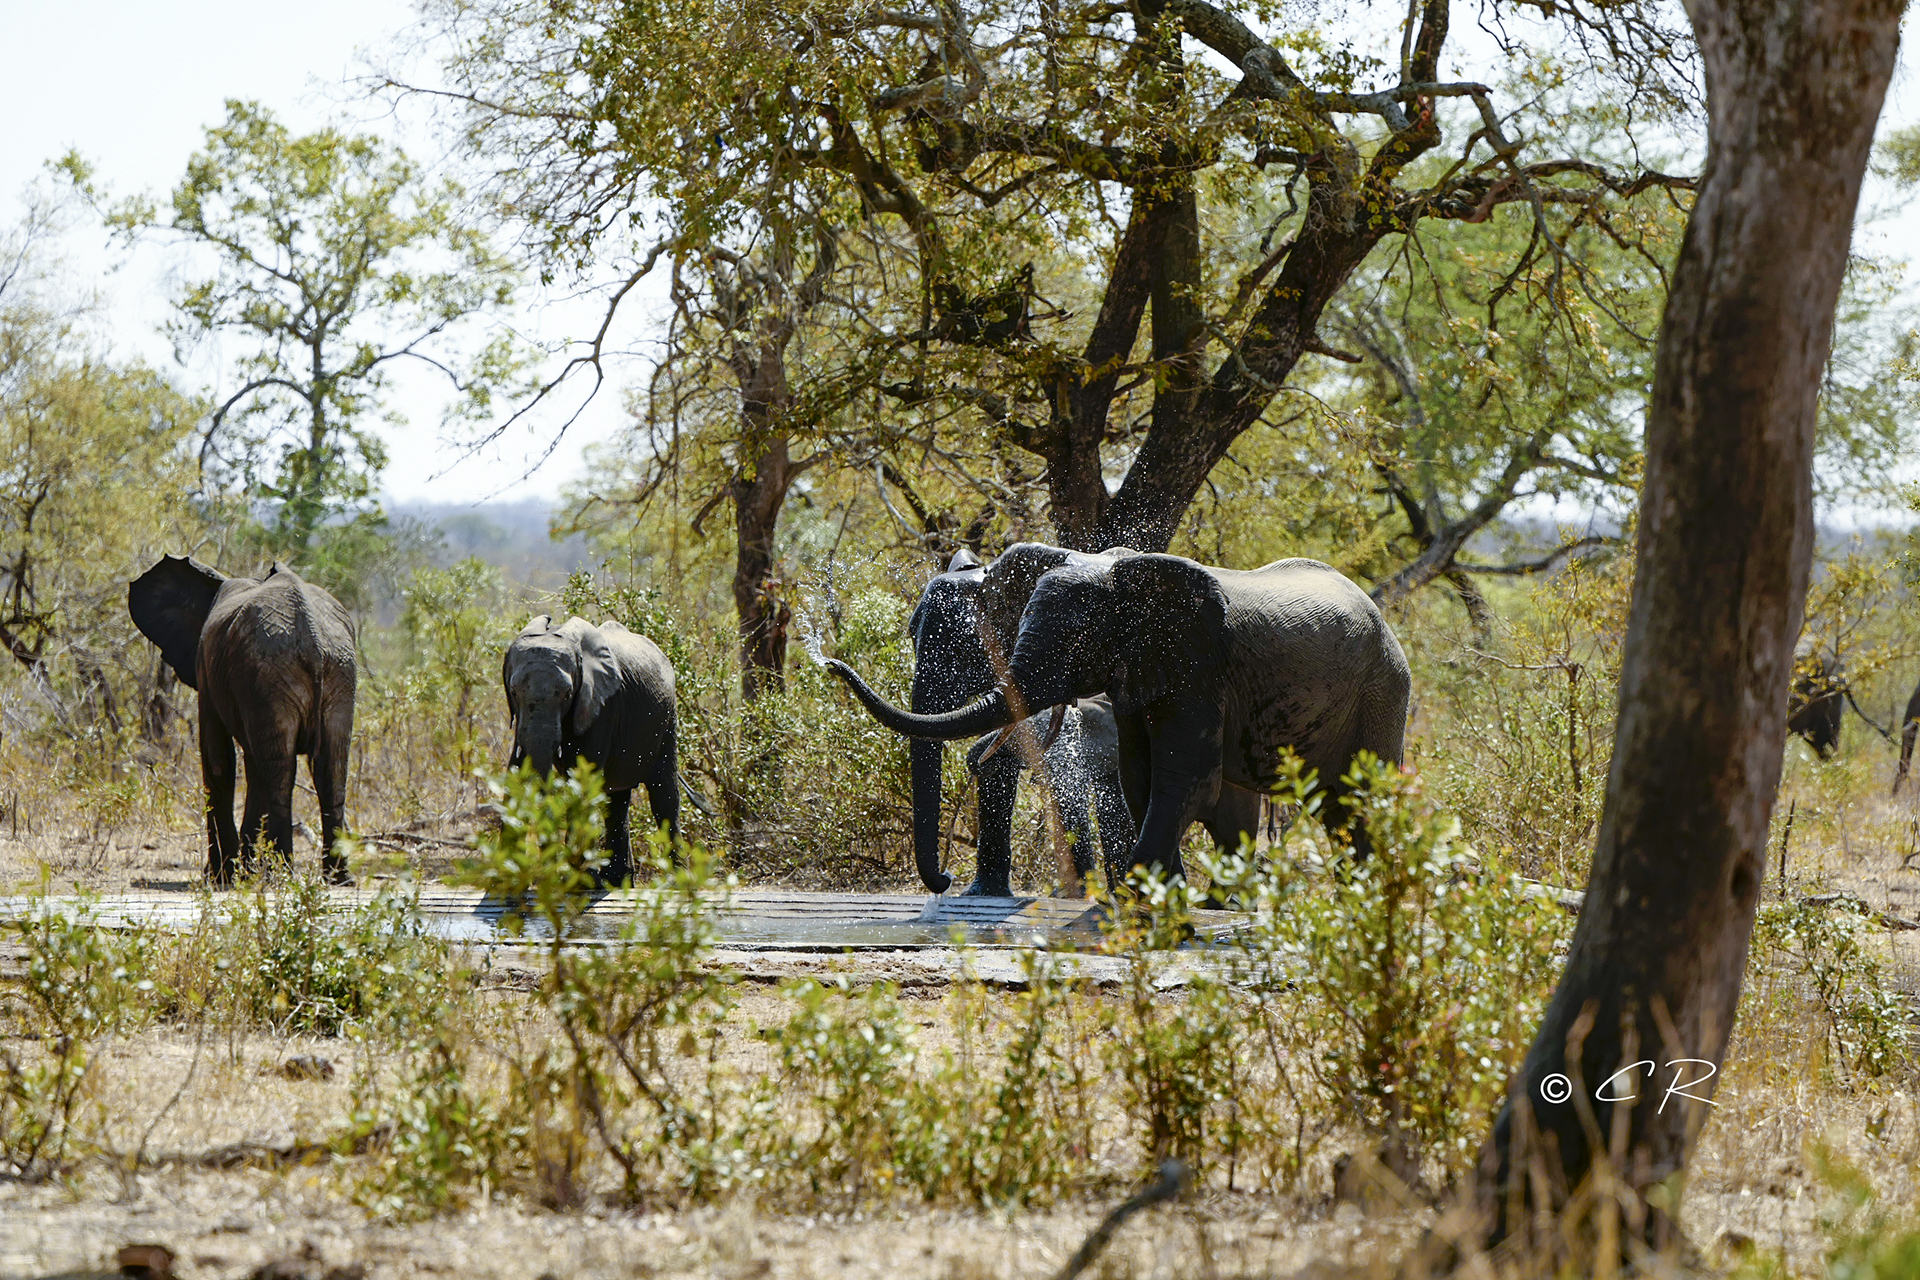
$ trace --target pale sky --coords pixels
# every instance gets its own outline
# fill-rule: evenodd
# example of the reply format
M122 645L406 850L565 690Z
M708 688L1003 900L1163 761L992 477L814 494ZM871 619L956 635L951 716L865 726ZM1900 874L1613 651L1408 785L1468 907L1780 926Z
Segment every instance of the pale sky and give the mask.
M0 0L0 42L7 73L0 77L0 223L18 217L12 198L48 160L75 146L95 164L98 177L120 195L144 190L162 197L178 179L205 126L222 118L227 97L257 99L297 130L336 120L394 137L422 160L433 161L433 137L415 122L395 121L345 84L362 65L360 51L384 52L415 15L407 0L335 0L294 4L231 0L64 0ZM549 496L582 471L581 446L611 437L623 419L617 387L609 385L539 470L521 479L549 445L559 418L547 414L481 455L465 460L438 437L438 401L430 387L403 385L395 402L413 421L389 436L392 459L384 483L394 498L448 501ZM104 324L115 347L166 366L172 354L153 332L163 315L171 255L168 251L109 252L96 228L84 223L66 237L65 259L79 277L100 287L108 302ZM518 323L546 342L584 335L599 316L590 306L545 299L525 312ZM1920 258L1920 208L1910 204L1897 216L1861 228L1861 248ZM1883 129L1920 120L1920 66L1910 37L1883 121ZM1884 203L1887 194L1870 184L1866 206Z

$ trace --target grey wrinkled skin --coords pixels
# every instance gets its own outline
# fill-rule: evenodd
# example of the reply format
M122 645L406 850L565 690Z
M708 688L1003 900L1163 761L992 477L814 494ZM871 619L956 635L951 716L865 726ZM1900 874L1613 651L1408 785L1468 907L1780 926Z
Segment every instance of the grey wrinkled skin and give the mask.
M292 802L298 756L306 755L321 813L322 871L331 883L350 882L336 840L344 826L344 800L356 687L355 630L351 616L333 596L276 562L264 578L226 577L190 558L167 556L128 587L129 612L139 630L157 645L181 682L198 690L199 734L209 839L208 878L218 885L230 885L237 868L249 867L262 832L276 853L290 862L292 850ZM234 827L235 745L245 759L247 785L242 823Z
M892 707L842 663L829 663L881 723L910 736L938 740L972 737L1068 700L1106 694L1113 700L1123 788L1129 812L1139 816L1128 866L1154 865L1170 876L1184 875L1177 846L1182 832L1218 797L1223 783L1269 793L1280 783L1280 748L1292 748L1328 795L1320 810L1330 826L1346 823L1339 780L1361 749L1395 764L1402 758L1411 678L1403 653L1377 608L1361 589L1325 563L1285 559L1252 571L1221 570L1169 555L1125 555L1064 564L1038 574L1022 613L1006 678L1000 687L966 707L941 715L915 715ZM1365 831L1351 831L1356 855L1369 852Z
M645 785L654 824L664 824L672 841L679 839L679 791L675 681L671 663L653 642L612 621L595 626L576 616L557 626L545 614L532 619L505 651L502 676L515 731L510 766L529 761L542 774L569 767L579 758L601 769L608 798L606 842L611 857L600 878L615 886L633 879L628 818L634 786Z
M1076 880L1081 886L1095 868L1095 849L1110 887L1126 875L1136 832L1121 786L1118 729L1110 699L1104 696L1077 701L1064 712L1059 734L1043 754L1043 768L1069 839ZM969 751L966 760L979 788L980 812L975 878L966 895L1011 896L1011 828L1018 781L1044 742L1051 714L1040 714L1023 721L1000 749L987 756L999 733L984 734ZM1257 837L1264 796L1226 783L1215 801L1197 817L1221 850L1237 850L1243 836Z

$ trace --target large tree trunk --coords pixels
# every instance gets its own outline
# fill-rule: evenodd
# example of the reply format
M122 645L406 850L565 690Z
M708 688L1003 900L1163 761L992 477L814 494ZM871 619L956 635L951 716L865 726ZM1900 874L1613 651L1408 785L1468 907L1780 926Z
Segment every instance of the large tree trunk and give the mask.
M1673 1238L1678 1187L1712 1081L1685 1090L1698 1102L1666 1097L1676 1078L1683 1084L1717 1072L1730 1036L1764 867L1764 846L1782 758L1786 707L1814 534L1809 491L1816 399L1875 121L1894 62L1900 0L1688 0L1702 53L1709 103L1709 161L1673 278L1659 345L1613 761L1586 904L1574 936L1567 968L1502 1114L1483 1164L1481 1202L1489 1241L1525 1235L1591 1177L1617 1179L1615 1194L1589 1203L1592 1218L1564 1237L1554 1228L1531 1235L1533 1245L1596 1237L1602 1248L1662 1247ZM1653 1060L1654 1068L1609 1079L1636 1061ZM1624 1203L1624 1222L1592 1204ZM1571 1097L1557 1103L1561 1078L1571 1078Z
M731 486L736 528L736 565L732 585L740 635L742 695L749 701L756 700L763 690L783 690L790 606L780 598L774 578L774 543L779 516L796 470L791 461L788 437L751 423L745 438L749 455Z

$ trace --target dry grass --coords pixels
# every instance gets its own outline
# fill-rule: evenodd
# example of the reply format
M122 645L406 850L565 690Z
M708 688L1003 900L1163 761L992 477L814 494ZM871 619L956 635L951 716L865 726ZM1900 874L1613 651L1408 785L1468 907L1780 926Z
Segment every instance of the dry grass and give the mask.
M937 1280L1039 1280L1052 1274L1138 1170L1138 1156L1115 1150L1110 1179L1043 1208L1004 1214L928 1208L900 1202L815 1213L740 1196L719 1205L614 1207L598 1198L561 1213L513 1197L483 1196L451 1218L400 1227L374 1221L348 1197L356 1160L329 1156L212 1170L183 1159L239 1143L281 1148L337 1133L352 1110L354 1070L369 1061L389 1080L398 1067L383 1046L234 1032L201 1037L163 1026L112 1043L91 1095L107 1117L98 1157L65 1184L0 1184L0 1276L78 1275L107 1270L120 1244L153 1241L174 1249L181 1276L241 1277L269 1259L310 1254L329 1266L364 1265L369 1275L717 1277L721 1280L854 1280L911 1275ZM1920 1205L1920 1101L1911 1071L1869 1082L1827 1059L1819 1011L1805 1000L1789 1012L1741 1025L1691 1170L1686 1225L1705 1265L1730 1266L1746 1243L1781 1253L1790 1276L1824 1275L1820 1214L1831 1194L1818 1169L1822 1150L1862 1171L1887 1207ZM1368 1210L1333 1199L1331 1159L1359 1139L1336 1134L1290 1194L1206 1188L1131 1223L1093 1274L1101 1280L1219 1280L1231 1276L1382 1275L1431 1220L1428 1211ZM19 797L20 827L0 808L0 886L17 893L50 873L56 888L194 890L204 857L201 831L182 817L196 782L192 761L176 756L147 761L149 785L122 811L42 773L10 743L0 750L0 807ZM1855 726L1839 761L1823 765L1791 745L1774 840L1792 809L1790 892L1846 890L1897 916L1920 917L1920 798L1887 799L1889 752ZM378 784L408 744L375 740L352 792L356 827L459 841L471 828L472 788L456 777ZM765 1074L774 1060L754 1029L785 1022L792 1002L768 987L747 987L724 1032L723 1057L741 1075ZM1920 933L1875 932L1871 943L1892 988L1920 993ZM431 877L446 871L452 850L438 846L369 849L356 869L364 876L404 868ZM483 996L502 1038L542 1026L526 995L503 986ZM913 1001L915 1042L934 1053L950 1044L947 993ZM273 1069L300 1053L333 1059L332 1080L286 1080ZM301 795L299 816L314 824L310 796Z

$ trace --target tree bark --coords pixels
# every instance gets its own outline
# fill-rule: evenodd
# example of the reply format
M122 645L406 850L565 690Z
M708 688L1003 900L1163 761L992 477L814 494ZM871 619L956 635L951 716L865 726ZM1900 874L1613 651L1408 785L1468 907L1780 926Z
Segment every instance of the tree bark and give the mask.
M1680 1178L1712 1092L1710 1078L1670 1096L1673 1085L1718 1073L1734 1019L1761 880L1813 540L1810 480L1815 410L1864 167L1896 51L1901 0L1687 0L1705 66L1709 113L1708 166L1679 257L1660 335L1614 752L1589 889L1562 979L1486 1150L1479 1187L1484 1239L1546 1249L1563 1240L1599 1241L1598 1249L1662 1248L1674 1240ZM1564 1210L1585 1220L1543 1226Z
M747 437L759 444L731 485L736 526L736 566L732 584L740 634L742 693L751 702L764 690L783 691L787 628L792 609L780 598L773 579L774 543L779 515L795 471L790 458L788 438L783 434Z

